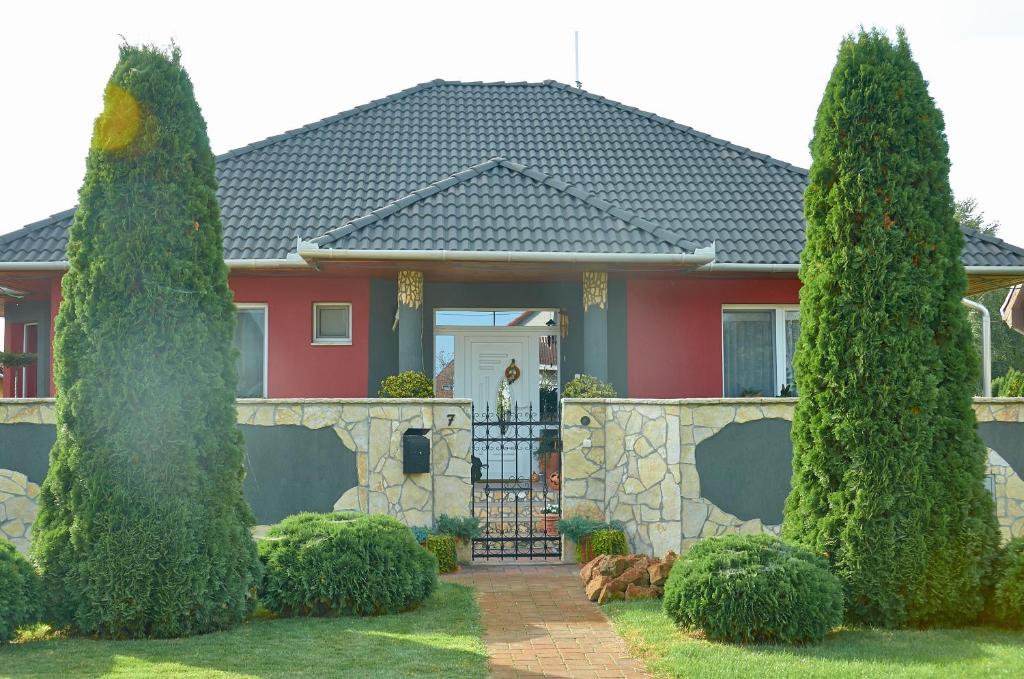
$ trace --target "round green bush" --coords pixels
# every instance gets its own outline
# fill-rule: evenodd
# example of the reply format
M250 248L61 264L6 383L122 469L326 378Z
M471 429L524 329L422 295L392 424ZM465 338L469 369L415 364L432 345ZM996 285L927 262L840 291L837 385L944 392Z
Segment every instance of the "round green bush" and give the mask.
M39 606L41 590L37 573L33 566L8 542L0 537L0 645L13 639L18 628L33 624L38 621Z
M434 555L438 562L438 568L440 573L448 573L455 572L458 568L456 550L456 538L451 535L444 534L440 535L428 535L425 542L426 549Z
M409 610L430 596L437 586L437 559L418 544L411 531L396 519L389 516L339 512L326 514L302 513L291 516L273 526L258 544L260 556L267 572L260 593L261 603L269 610L282 615L372 615Z
M681 627L701 631L711 640L735 642L767 642L800 643L819 641L843 620L843 595L840 582L830 571L825 561L804 548L789 544L769 535L731 535L703 540L695 544L675 564L666 583L663 607L667 615Z
M1016 538L1009 541L1002 549L996 565L994 588L990 604L992 616L997 623L1016 628L1024 627L1024 538Z
M615 398L617 393L613 386L589 375L581 374L566 383L562 395L563 398Z
M432 381L424 373L416 371L406 371L401 373L387 377L382 381L378 391L378 398L435 398L434 390Z

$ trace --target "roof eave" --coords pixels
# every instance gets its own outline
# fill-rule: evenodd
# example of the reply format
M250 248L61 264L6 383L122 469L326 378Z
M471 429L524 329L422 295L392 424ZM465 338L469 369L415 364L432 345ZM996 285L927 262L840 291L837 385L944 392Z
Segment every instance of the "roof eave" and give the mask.
M508 251L432 250L375 250L321 249L315 243L300 242L297 253L309 262L329 260L366 261L424 261L449 262L522 263L553 263L626 265L630 264L690 267L697 268L713 261L715 254L714 246L696 249L693 253L596 253Z
M286 268L307 269L311 266L306 260L293 252L287 258L276 258L260 259L256 258L244 259L233 258L224 260L229 269L233 270L254 269L265 269ZM66 261L40 261L38 262L0 262L0 272L37 271L66 271L70 264Z

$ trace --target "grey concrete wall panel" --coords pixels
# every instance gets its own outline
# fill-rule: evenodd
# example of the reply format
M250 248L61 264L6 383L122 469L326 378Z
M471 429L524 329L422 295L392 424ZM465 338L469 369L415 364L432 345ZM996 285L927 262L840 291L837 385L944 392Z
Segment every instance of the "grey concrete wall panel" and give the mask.
M991 421L979 423L979 432L986 446L997 452L1010 466L1017 475L1024 478L1024 423L1018 422Z
M41 484L45 478L48 467L49 453L56 439L56 426L49 424L19 423L0 424L0 469L8 469L25 474L31 483Z
M357 485L357 468L356 453L345 446L332 428L310 429L301 426L281 425L273 426L239 425L245 438L246 474L244 485L244 494L255 514L257 524L273 524L292 514L304 511L331 512L335 503L345 491Z
M792 444L790 438L791 423L782 419L763 419L742 423L729 423L721 431L697 445L695 451L695 460L700 479L700 494L723 510L742 520L761 519L764 524L782 524L784 503L789 492L792 473Z

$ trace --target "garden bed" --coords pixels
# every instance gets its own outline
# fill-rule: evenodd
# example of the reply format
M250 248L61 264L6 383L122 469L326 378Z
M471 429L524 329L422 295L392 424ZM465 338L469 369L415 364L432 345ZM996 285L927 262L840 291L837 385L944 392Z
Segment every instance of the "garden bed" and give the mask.
M890 679L925 677L1019 677L1024 663L1024 633L981 627L954 630L900 631L842 629L828 635L821 644L805 646L766 645L738 645L710 642L678 630L662 611L660 600L634 602L614 602L602 607L634 655L643 659L649 669L658 676L716 678L768 677L833 678L881 676Z

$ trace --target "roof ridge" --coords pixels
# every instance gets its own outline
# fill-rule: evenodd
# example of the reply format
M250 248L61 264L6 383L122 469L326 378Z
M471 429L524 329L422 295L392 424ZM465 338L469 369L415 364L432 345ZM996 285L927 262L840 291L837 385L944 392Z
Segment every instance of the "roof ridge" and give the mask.
M418 201L474 178L499 166L558 191L563 192L629 225L642 230L671 245L687 250L697 250L696 246L631 211L625 210L589 191L534 168L500 156L496 156L428 184L355 219L349 220L340 226L326 231L312 238L311 242L319 242L331 235L333 240L355 232Z
M673 129L688 133L696 137L744 154L765 162L806 176L809 170L751 149L701 131L657 114L628 105L555 80L546 80L541 84L570 91L580 96L591 99L618 109L644 117Z

